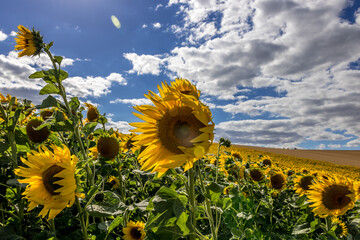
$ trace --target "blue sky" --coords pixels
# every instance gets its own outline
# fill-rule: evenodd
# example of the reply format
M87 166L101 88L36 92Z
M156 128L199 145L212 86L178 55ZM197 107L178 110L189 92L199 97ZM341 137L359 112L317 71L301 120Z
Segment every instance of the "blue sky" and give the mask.
M44 84L39 80L30 80L26 77L39 68L49 68L50 64L46 57L18 59L14 50L14 34L19 24L40 30L46 42L55 41L51 52L65 57L64 69L68 71L70 78L64 81L69 96L78 96L82 101L97 105L100 111L107 114L110 125L126 132L130 129L129 122L139 121L132 113L132 105L148 103L143 95L149 90L157 92L157 85L164 80L168 82L178 77L188 78L202 91L202 100L211 108L216 126L216 138L225 137L238 144L285 148L330 149L360 149L360 9L360 1L332 0L311 1L307 0L225 0L174 0L162 1L118 0L36 1L14 0L2 2L0 10L0 93L33 100L36 105L44 98L37 94ZM112 14L120 20L121 28L116 28L111 21Z

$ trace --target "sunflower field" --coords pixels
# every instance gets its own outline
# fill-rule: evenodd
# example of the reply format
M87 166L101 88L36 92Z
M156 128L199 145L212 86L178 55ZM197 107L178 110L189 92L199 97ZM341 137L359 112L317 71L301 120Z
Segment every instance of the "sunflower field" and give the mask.
M134 114L140 121L132 123L132 134L124 134L107 126L107 118L94 106L88 103L82 104L77 97L69 97L62 83L68 77L68 73L61 69L62 56L52 56L50 49L53 43L45 44L39 32L20 25L16 40L19 57L46 54L54 65L52 69L38 71L30 75L29 79L43 79L45 84L38 94L47 95L40 105L34 105L28 100L0 94L0 240L26 239L33 240L49 239L70 240L78 239L107 240L123 239L127 240L188 239L264 239L268 240L297 239L337 239L360 240L360 168L344 166L240 148L231 145L229 140L222 138L217 143L213 143L215 126L210 109L200 101L200 91L188 80L179 78L169 83L163 82L156 93L149 91L145 96L154 104L134 106Z

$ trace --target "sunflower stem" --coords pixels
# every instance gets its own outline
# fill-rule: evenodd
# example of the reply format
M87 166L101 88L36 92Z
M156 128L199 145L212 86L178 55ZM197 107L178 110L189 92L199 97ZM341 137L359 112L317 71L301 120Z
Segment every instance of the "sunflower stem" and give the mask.
M195 240L196 238L196 211L195 192L195 177L194 166L193 168L189 169L188 177L189 187L189 200L191 212L191 217L192 227L190 231L190 240Z
M213 217L211 210L211 205L205 187L201 172L202 171L199 171L200 185L202 191L205 197L205 212L207 216L210 223L210 227L212 234L213 238L211 239L216 240L217 240L217 230L215 229L215 225ZM197 161L198 168L200 169L199 161Z
M55 223L54 219L52 219L48 222L50 222L50 227L52 232L54 233L54 234L56 238L56 232Z
M216 161L216 166L215 173L216 171L215 183L217 183L218 177L218 172L219 160L220 150L221 144L219 140L218 147Z
M81 226L82 234L83 234L83 238L84 240L88 240L87 229L87 225L85 223L83 213L84 215L84 212L82 208L81 207L80 202L78 197L76 195L75 199L76 205L78 209L79 213L79 218Z

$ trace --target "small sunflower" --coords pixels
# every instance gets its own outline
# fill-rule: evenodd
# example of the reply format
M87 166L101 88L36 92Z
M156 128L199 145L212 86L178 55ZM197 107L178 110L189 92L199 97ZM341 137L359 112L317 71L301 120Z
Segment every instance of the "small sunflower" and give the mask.
M96 122L99 118L100 117L99 112L96 107L88 103L85 103L86 107L88 108L87 113L87 119L86 117L85 122Z
M194 98L180 97L179 99L166 101L162 98L150 91L149 94L145 96L151 100L155 106L148 105L144 105L133 107L142 114L135 113L133 114L146 122L131 123L132 126L137 128L130 131L143 133L133 138L136 146L148 146L145 150L139 154L139 160L143 170L150 170L158 172L160 176L165 173L168 169L182 166L185 162L185 171L192 168L194 161L206 154L213 141L214 124L212 118L209 108Z
M309 191L312 184L313 184L314 176L308 175L306 175L304 176L301 175L294 179L294 188L295 192L301 196L307 193L308 189Z
M231 151L231 156L236 160L242 160L241 153L237 151Z
M134 133L130 133L132 134L123 134L119 135L120 141L121 141L120 146L122 152L126 152L130 150L132 150L134 153L136 149L139 149L134 146L134 140L133 138L137 135Z
M112 185L111 191L112 190L116 188L119 188L120 186L120 180L114 176L110 176L108 179L108 183L111 183Z
M354 203L356 199L354 186L351 181L345 178L338 178L336 177L332 179L323 180L323 182L315 181L310 188L307 194L309 201L313 203L310 207L314 207L313 212L321 217L334 216L339 216L344 214L348 210L354 208Z
M83 197L84 196L76 193L75 168L78 158L71 154L69 150L66 146L61 146L51 145L52 151L51 151L43 145L37 152L33 151L27 154L27 160L21 157L21 161L29 168L19 166L14 172L19 176L25 177L25 179L19 180L19 182L28 184L23 194L25 198L29 200L29 211L40 205L44 206L39 215L45 218L48 214L48 220L52 219L62 211L66 207L71 207L75 200L75 196Z
M286 178L282 173L278 172L270 175L270 187L273 189L278 190L278 191L283 189L286 185Z
M336 225L336 229L335 233L341 238L346 237L348 234L348 230L346 224L338 218L334 217L332 219L332 223Z
M263 171L258 168L253 168L251 169L250 170L250 176L253 181L258 182L264 179L264 175Z
M89 148L90 154L89 152L89 157L93 158L92 159L92 160L96 160L97 159L99 154L97 148L97 146Z
M44 141L49 137L50 133L49 129L46 127L44 127L39 130L34 130L41 125L44 121L39 118L34 118L29 121L28 122L26 126L26 132L28 137L32 142L36 143L40 143Z
M31 31L25 27L19 24L18 28L19 32L17 32L17 36L16 36L15 40L17 44L15 47L15 50L22 50L22 51L18 53L18 57L29 56L35 56L40 54L43 48L44 44L42 38L42 37L39 32L34 30L34 29Z
M272 165L272 161L270 157L268 156L263 156L262 159L262 166L266 167L270 167Z
M145 228L145 224L143 222L139 221L136 222L130 221L126 224L128 225L124 228L123 229L124 236L124 240L141 240L145 239L146 233L144 229Z
M118 140L113 136L102 136L98 139L97 144L97 150L98 152L102 157L111 159L115 157L119 152L119 148L120 149Z
M354 185L356 196L359 201L360 198L360 181L357 181Z

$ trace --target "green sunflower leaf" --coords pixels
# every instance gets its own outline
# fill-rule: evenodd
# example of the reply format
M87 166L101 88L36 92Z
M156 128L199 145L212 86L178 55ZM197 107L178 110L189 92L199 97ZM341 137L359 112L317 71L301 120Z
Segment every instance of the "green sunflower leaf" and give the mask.
M43 87L40 91L39 93L40 95L51 94L57 94L59 93L59 89L53 84L51 83L49 83Z

